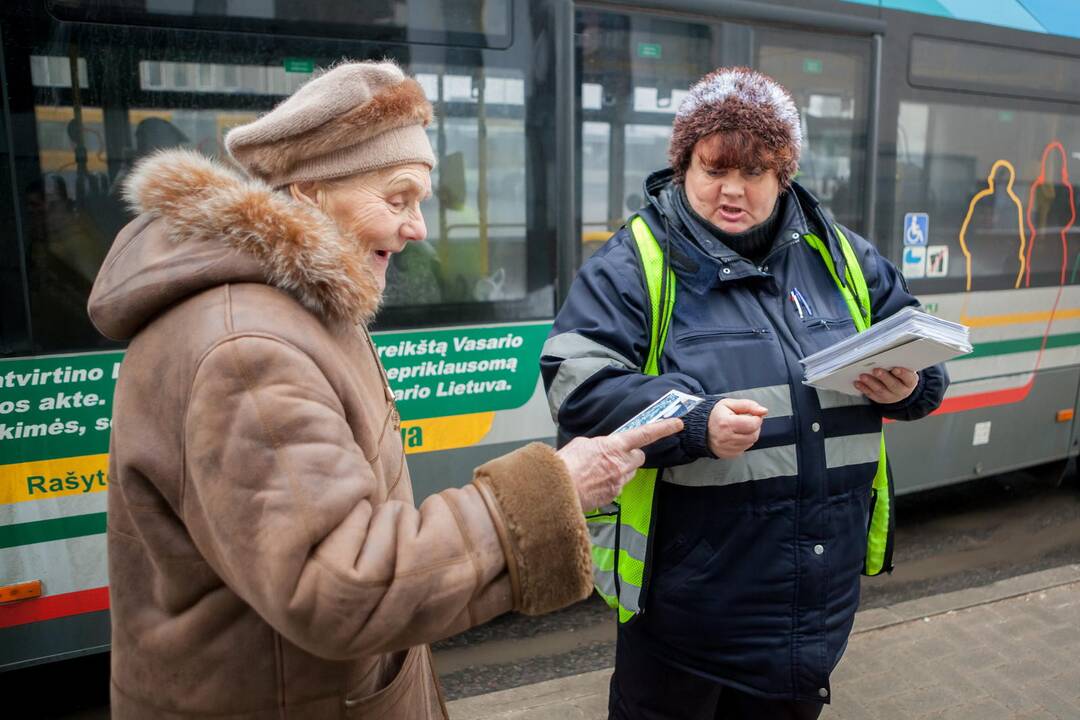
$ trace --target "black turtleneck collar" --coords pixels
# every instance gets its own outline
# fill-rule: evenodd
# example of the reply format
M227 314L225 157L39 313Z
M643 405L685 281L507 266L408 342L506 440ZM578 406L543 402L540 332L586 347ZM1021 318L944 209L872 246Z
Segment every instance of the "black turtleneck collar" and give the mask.
M713 257L720 257L723 248L719 248L709 240L715 240L757 265L761 262L772 248L780 220L782 207L786 201L787 193L783 193L779 196L769 217L764 221L740 233L727 233L697 213L690 204L683 185L679 184L673 195L675 208L684 224L702 232L693 232L689 233L699 247Z

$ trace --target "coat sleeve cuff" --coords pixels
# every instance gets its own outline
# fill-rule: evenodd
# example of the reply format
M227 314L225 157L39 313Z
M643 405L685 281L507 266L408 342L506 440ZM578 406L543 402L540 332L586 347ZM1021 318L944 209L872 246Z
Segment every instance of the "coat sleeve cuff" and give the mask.
M683 417L684 428L679 437L683 451L687 456L695 459L705 457L715 457L709 448L708 441L708 421L713 408L719 401L720 397L706 397L704 401Z
M592 566L589 537L577 493L564 463L550 446L541 443L534 443L487 463L475 471L474 482L489 505L507 560L514 598L514 609L529 615L543 614L587 598L592 589Z

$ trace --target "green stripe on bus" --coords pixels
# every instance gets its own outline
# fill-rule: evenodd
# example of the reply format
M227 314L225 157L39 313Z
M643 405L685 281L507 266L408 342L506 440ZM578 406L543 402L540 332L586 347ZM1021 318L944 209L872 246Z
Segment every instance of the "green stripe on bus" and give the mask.
M972 353L965 355L960 359L971 359L1016 353L1038 351L1042 346L1043 336L1032 337L983 343L975 345ZM1080 332L1067 334L1053 335L1047 338L1046 349L1052 349L1080 345Z
M0 548L7 548L105 533L106 529L106 513L103 512L0 526Z

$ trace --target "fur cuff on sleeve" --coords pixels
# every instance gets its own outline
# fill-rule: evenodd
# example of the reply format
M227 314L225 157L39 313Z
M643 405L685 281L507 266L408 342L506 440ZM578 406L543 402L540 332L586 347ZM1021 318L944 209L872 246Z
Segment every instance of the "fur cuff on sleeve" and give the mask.
M586 598L592 590L592 566L589 540L582 510L575 489L564 465L552 448L542 443L534 443L489 462L476 470L474 482L490 505L506 554L514 591L514 610L533 615L549 612Z

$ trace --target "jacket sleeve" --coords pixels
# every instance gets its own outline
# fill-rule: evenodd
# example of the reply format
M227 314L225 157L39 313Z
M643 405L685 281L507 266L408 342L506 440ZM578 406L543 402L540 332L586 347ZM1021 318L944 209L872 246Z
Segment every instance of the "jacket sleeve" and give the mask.
M704 389L698 381L683 373L664 373L658 376L645 375L642 370L649 343L649 314L642 275L632 250L615 240L591 258L579 271L542 352L541 367L550 409L562 442L577 436L597 436L611 432L672 389L703 397ZM704 420L718 398L711 398L684 420L686 428L678 435L660 441L646 448L646 466L655 467L685 464L708 454ZM626 239L623 230L616 238Z
M336 393L311 357L286 342L263 336L242 336L223 341L203 358L195 374L184 424L184 481L180 503L185 523L198 549L226 585L291 642L318 656L339 659L401 649L442 638L512 609L544 613L588 596L591 586L588 540L579 502L563 463L547 445L533 444L478 468L472 483L430 496L419 506L386 497L404 470L404 458L365 457ZM372 468L377 463L390 475L384 485ZM397 433L390 422L374 432Z
M870 243L853 232L845 229L857 255L864 273L871 299L872 322L876 323L907 307L920 307L919 301L909 292L905 279L893 264L879 253ZM900 402L892 404L876 404L885 418L903 421L917 420L931 413L940 406L949 383L948 373L944 364L938 364L919 371L919 382L913 393Z

